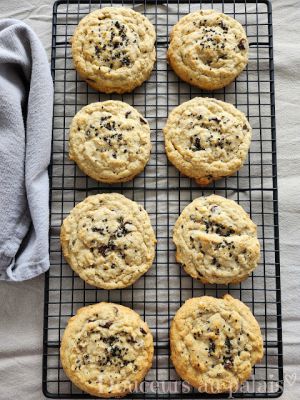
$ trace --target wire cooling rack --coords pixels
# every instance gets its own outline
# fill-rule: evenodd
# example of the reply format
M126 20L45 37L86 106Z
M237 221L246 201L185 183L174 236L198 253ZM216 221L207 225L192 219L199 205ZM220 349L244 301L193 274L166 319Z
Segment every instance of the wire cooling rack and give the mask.
M225 398L229 395L211 396L197 392L178 378L170 361L168 336L171 318L186 299L204 294L219 297L228 292L250 306L261 327L264 339L265 357L256 367L250 380L243 385L232 397L277 397L282 393L283 385L278 220L278 207L276 165L275 119L272 32L272 18L270 4L266 1L252 0L212 1L174 0L164 1L156 0L144 1L126 0L117 2L93 0L88 1L60 0L54 3L52 47L52 71L55 84L55 92L52 161L50 169L51 187L51 201L50 242L51 268L46 275L45 290L44 346L43 369L43 391L46 396L54 398L86 398L90 397L72 385L63 372L59 358L60 341L68 319L81 307L95 302L106 301L120 303L136 310L148 323L153 333L155 342L155 356L153 366L138 393L131 394L130 398ZM89 195L114 190L144 205L149 214L158 239L156 259L151 269L132 286L125 289L108 291L96 289L86 284L74 274L63 258L59 242L60 225L73 206ZM196 197L215 193L235 200L245 208L257 225L261 248L261 261L254 273L244 283L228 286L204 285L190 278L175 261L172 229L175 221L184 207ZM147 16L157 28L157 63L150 79L132 93L125 95L107 95L98 93L88 87L76 74L72 65L69 41L79 20L90 11L112 4L118 6L129 6ZM241 171L204 189L196 185L194 181L182 176L167 160L163 146L162 128L171 109L196 95L206 95L230 102L246 113L253 128L253 139L247 161ZM153 148L151 159L144 172L130 182L119 185L105 185L88 178L68 158L68 129L71 119L82 106L94 101L103 101L111 98L125 101L137 108L150 122ZM170 30L180 17L199 8L211 8L224 12L240 21L246 29L250 44L250 57L248 66L238 79L227 88L211 93L206 93L179 80L166 63L166 52Z

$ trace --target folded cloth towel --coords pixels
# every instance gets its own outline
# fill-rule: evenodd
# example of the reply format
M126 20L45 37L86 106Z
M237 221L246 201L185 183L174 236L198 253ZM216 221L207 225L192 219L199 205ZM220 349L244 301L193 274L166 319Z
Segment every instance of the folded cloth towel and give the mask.
M19 281L31 278L46 271L49 267L48 235L49 225L49 208L48 204L49 190L47 167L50 159L53 97L53 84L46 54L40 41L34 32L25 24L19 21L11 19L0 20L0 275L0 279L4 280Z

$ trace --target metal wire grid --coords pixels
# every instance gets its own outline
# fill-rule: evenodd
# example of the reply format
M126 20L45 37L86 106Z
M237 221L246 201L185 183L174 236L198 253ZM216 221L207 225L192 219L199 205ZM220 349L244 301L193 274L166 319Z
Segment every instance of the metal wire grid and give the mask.
M44 345L43 368L43 391L46 396L54 398L90 398L72 385L63 372L59 358L60 340L68 319L82 306L101 301L117 302L133 308L147 321L154 335L155 345L154 363L139 392L132 394L130 398L227 398L227 394L217 396L202 394L180 381L170 361L168 336L171 320L177 310L186 299L206 294L219 297L228 292L250 306L260 324L264 338L265 357L254 369L253 376L232 397L278 397L283 391L282 347L279 260L278 209L276 167L275 119L272 32L272 18L270 5L267 1L225 0L187 1L171 0L167 1L153 0L145 1L125 0L118 2L107 0L59 0L54 5L52 47L52 71L55 84L55 89L52 161L50 169L51 186L50 207L51 211L50 230L51 269L46 275L45 291ZM149 214L158 239L156 259L151 269L130 288L112 291L98 290L86 284L75 275L63 259L59 242L59 234L61 223L73 207L89 194L117 191L144 205ZM196 197L215 193L234 199L246 209L258 226L258 233L261 245L261 261L255 272L243 283L226 287L218 285L204 285L190 278L175 261L172 228L176 219L185 206ZM106 5L129 6L146 15L157 28L157 63L150 79L132 93L124 95L108 95L97 93L88 87L75 73L71 60L69 40L80 19L89 12ZM247 114L253 129L253 140L247 161L241 171L204 189L199 188L192 180L182 176L167 162L163 146L162 128L170 110L179 104L197 95L214 97L232 103ZM144 172L130 182L119 185L109 185L98 183L84 175L68 158L68 129L71 119L82 106L94 101L103 101L111 98L122 100L136 107L150 122L153 148L151 159ZM210 93L199 90L180 81L167 65L165 57L170 29L182 16L200 8L213 8L231 15L244 25L250 42L250 58L248 67L235 82L225 89Z

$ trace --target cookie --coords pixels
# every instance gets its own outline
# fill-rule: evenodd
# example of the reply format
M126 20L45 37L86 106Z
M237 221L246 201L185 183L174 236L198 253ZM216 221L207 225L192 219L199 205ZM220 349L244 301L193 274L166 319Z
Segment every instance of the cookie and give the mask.
M237 283L247 278L256 267L260 256L260 246L257 237L257 228L243 208L233 201L217 195L213 195L206 197L199 197L185 207L175 224L173 234L173 240L176 246L176 259L188 274L204 283L211 283L222 284Z
M172 322L170 332L171 358L178 375L200 391L211 393L220 393L238 390L239 385L250 377L253 366L263 358L263 341L259 325L249 308L245 304L229 295L225 295L223 299L206 296L189 299L177 312Z
M213 90L222 88L231 83L244 69L248 62L248 51L249 45L245 31L240 23L227 15L211 10L201 10L189 14L180 19L173 28L170 35L170 43L167 55L168 61L175 72L180 78L190 84L206 90Z
M156 57L155 43L156 37L155 29L149 20L141 14L131 9L123 7L105 7L89 14L82 19L77 27L71 40L73 61L75 68L82 78L93 88L99 91L107 93L120 93L130 92L148 79L153 68Z
M99 181L107 183L118 183L128 181L132 179L143 170L150 157L151 146L150 135L150 128L147 122L138 111L126 103L120 101L108 100L110 101L92 103L82 108L75 116L72 121L70 129L69 145L69 153L70 159L74 160L82 171L91 177Z
M60 351L62 365L66 374L73 383L82 390L92 395L103 397L121 397L132 391L144 378L152 364L153 354L153 338L148 326L135 311L129 308L116 304L103 302L78 309L76 315L69 320L62 339Z
M168 118L166 125L163 130L165 138L165 147L168 158L177 169L183 174L195 179L198 184L203 185L207 185L214 181L233 174L242 167L247 156L251 141L252 131L251 127L245 115L231 104L227 103L211 98L205 98L197 97L184 103L173 109Z
M114 193L107 193L90 196L75 206L63 222L60 236L63 253L66 260L74 271L85 281L89 284L104 289L118 289L126 287L132 284L151 267L155 254L155 235L148 215L142 206L120 194Z

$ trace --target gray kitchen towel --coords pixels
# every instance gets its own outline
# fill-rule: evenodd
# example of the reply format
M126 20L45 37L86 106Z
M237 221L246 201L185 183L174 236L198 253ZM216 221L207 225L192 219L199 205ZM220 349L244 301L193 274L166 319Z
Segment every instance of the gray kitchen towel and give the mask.
M49 218L49 209L48 205L49 189L47 168L50 158L53 97L53 84L46 54L40 41L34 32L25 23L12 19L0 20L0 280L19 281L29 279L42 273L49 268L48 240Z

